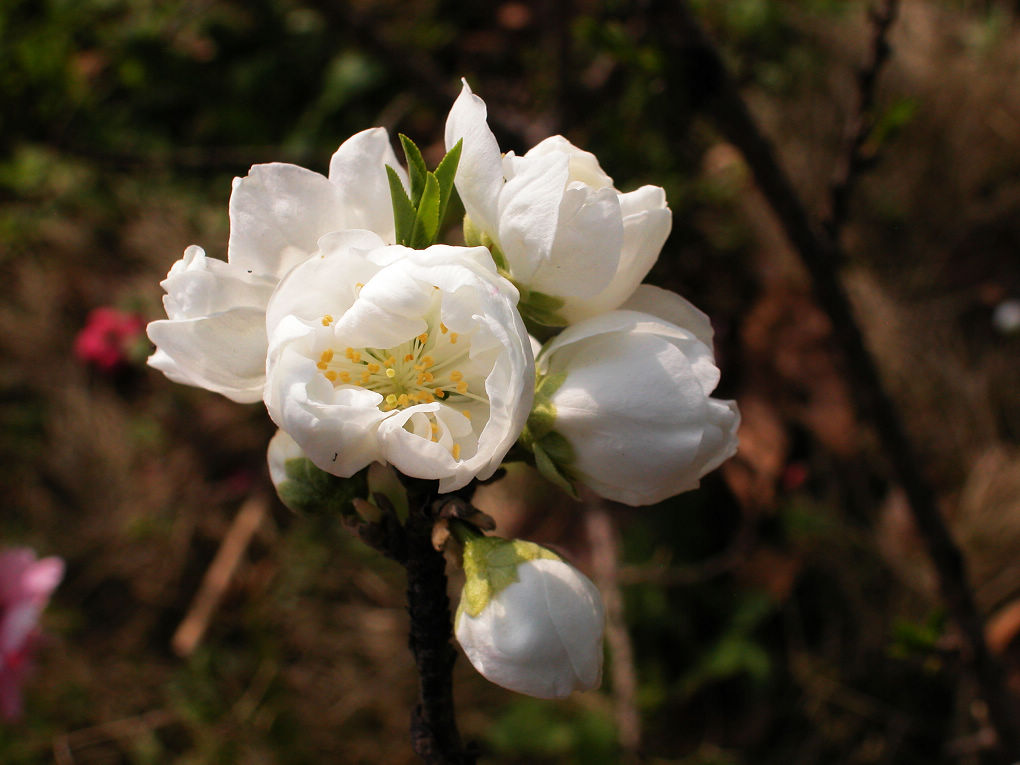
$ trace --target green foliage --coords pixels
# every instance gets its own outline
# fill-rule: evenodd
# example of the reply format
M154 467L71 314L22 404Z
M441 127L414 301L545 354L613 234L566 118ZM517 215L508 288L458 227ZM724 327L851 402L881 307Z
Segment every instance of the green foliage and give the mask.
M434 243L454 190L453 183L462 147L461 141L444 156L435 173L428 170L420 150L407 136L401 134L400 138L407 162L411 190L408 196L395 169L387 166L387 172L393 205L396 237L397 243L416 249L424 249Z
M553 705L545 701L518 697L508 705L487 731L488 744L496 754L503 758L527 758L526 762L573 763L580 765L607 765L618 762L615 727L610 716L598 708L585 708L568 704Z

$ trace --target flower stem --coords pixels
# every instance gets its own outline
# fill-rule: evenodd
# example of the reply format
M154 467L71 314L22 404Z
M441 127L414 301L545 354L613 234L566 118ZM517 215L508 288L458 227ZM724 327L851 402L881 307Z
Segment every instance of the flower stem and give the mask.
M419 673L419 698L411 719L411 737L414 750L428 765L473 765L475 757L464 750L457 727L453 703L452 668L457 654L450 642L452 635L452 625L444 556L434 548L432 541L434 490L411 495L410 512L406 524L407 555L406 560L408 605L411 623L409 645Z

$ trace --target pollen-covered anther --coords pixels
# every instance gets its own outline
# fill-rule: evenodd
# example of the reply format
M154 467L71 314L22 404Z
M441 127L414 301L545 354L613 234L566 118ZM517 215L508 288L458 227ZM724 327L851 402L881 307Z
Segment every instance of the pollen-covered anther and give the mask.
M417 340L423 345L428 341L428 333L427 332L421 334L417 336Z
M449 376L451 381L456 382L454 383L461 381L463 378L463 373L458 370L451 371Z
M460 444L456 443L452 445L451 453L454 459L459 459L461 450Z
M440 323L440 329L441 333L445 335L449 332L448 328L444 323Z
M468 388L468 383L462 380L456 384L456 388L457 392L462 394L467 392Z
M332 370L328 370L324 372L324 376L330 381L335 383L338 379L338 375L336 371Z
M322 317L321 322L323 326L327 327L331 325L335 318L331 315L327 314Z
M458 333L456 332L450 332L449 335L449 340L451 344L456 344L458 339Z
M380 365L376 363L372 362L368 363L366 367L369 373L374 374L380 372Z

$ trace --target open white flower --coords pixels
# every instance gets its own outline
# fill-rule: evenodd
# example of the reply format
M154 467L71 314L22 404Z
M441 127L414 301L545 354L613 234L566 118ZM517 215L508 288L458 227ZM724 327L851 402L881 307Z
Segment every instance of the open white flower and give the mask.
M174 381L208 389L244 404L261 400L264 385L266 351L265 310L274 287L290 269L312 256L322 235L348 229L368 229L390 244L394 241L393 212L385 166L394 167L406 187L406 175L397 161L384 128L375 128L353 135L332 157L328 177L291 164L275 163L253 166L245 178L235 178L229 205L231 229L227 262L207 258L202 248L190 246L162 283L167 319L150 323L147 333L158 349L148 362Z
M523 291L521 312L541 323L561 326L615 308L625 301L649 271L671 229L672 219L662 188L647 185L627 194L617 191L593 154L579 149L559 135L544 140L519 158L509 151L504 157L486 121L486 106L465 84L450 112L445 130L448 149L463 139L463 149L455 184L466 209L465 235L491 245L500 265Z
M420 251L387 244L369 231L348 231L329 235L320 240L321 253L291 270L269 302L266 325L269 339L265 401L273 421L290 435L317 468L347 478L373 461L390 463L407 476L440 480L439 491L448 492L466 485L473 477L490 477L519 435L530 409L533 391L534 362L526 331L515 307L519 293L498 274L487 250L436 245Z
M590 690L600 685L603 651L604 610L599 592L587 577L547 549L526 541L478 537L466 540L464 550L465 586L455 618L455 635L472 665L488 680L507 689L541 698L562 698L577 690Z
M735 402L711 398L720 376L712 351L712 328L706 316L676 294L643 284L620 309L572 325L547 344L538 356L539 386L535 415L528 425L542 450L542 439L554 435L548 455L566 478L579 480L606 498L632 505L651 504L699 486L699 479L736 452L739 415ZM566 439L566 449L559 448L559 438Z

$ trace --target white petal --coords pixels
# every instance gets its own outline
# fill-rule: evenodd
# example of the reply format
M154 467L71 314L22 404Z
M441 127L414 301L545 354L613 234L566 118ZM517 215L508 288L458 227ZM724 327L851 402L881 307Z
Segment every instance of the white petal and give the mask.
M618 195L623 217L623 241L617 269L606 289L591 297L570 299L560 312L571 324L583 319L621 307L642 281L655 263L672 227L672 213L665 205L665 195L660 187L646 186L634 192Z
M703 343L711 349L714 333L709 317L691 303L676 293L651 285L640 285L622 306L620 310L631 310L647 313L691 332Z
M556 135L545 139L528 151L524 156L529 158L544 156L551 154L562 154L567 156L569 160L569 176L571 181L579 181L595 189L613 187L613 179L605 173L594 154L576 147L567 139L562 136Z
M200 318L176 321L167 320L151 322L147 327L148 336L159 349L149 360L149 365L161 370L173 381L205 388L242 403L249 403L260 400L265 379L265 364L267 345L264 311L254 308L239 308Z
M596 688L601 679L603 611L598 592L587 578L562 561L541 559L520 564L517 571L519 580L497 594L476 618L462 611L457 614L456 635L470 662L488 680L511 690L540 698L563 698L575 691Z
M387 131L383 128L373 128L354 135L340 146L331 159L328 178L340 191L349 227L366 229L376 233L389 243L395 242L393 211L389 184L385 166L391 166L400 177L405 189L409 188L406 172L399 162L390 143Z
M163 303L169 319L187 319L196 318L238 307L246 307L264 309L275 286L275 279L267 276L248 272L235 265L207 257L200 247L192 246L187 248L182 259L176 262L160 285L166 292Z
M473 94L467 83L464 79L462 91L451 109L446 123L445 138L447 150L452 149L459 139L464 141L456 176L455 184L467 214L480 229L494 236L498 230L498 199L504 184L501 156L498 144L486 121L486 108L483 100Z
M616 192L609 187L597 191L571 183L565 191L561 201L554 244L546 260L535 271L527 284L530 288L544 293L561 297L592 296L606 290L617 271L623 239L619 205Z
M304 452L293 438L283 430L278 430L269 443L267 451L267 459L271 480L278 489L280 484L288 480L285 464L291 460L305 458Z
M315 251L318 239L328 232L355 227L345 211L343 196L338 186L322 175L284 162L252 166L247 177L235 179L229 204L230 234L228 245L228 261L241 268L281 277L294 266L306 259Z
M566 156L555 154L529 160L515 177L506 184L499 198L499 221L498 240L515 279L526 284L530 282L538 268L547 260L555 242L560 211L568 176L568 162Z

